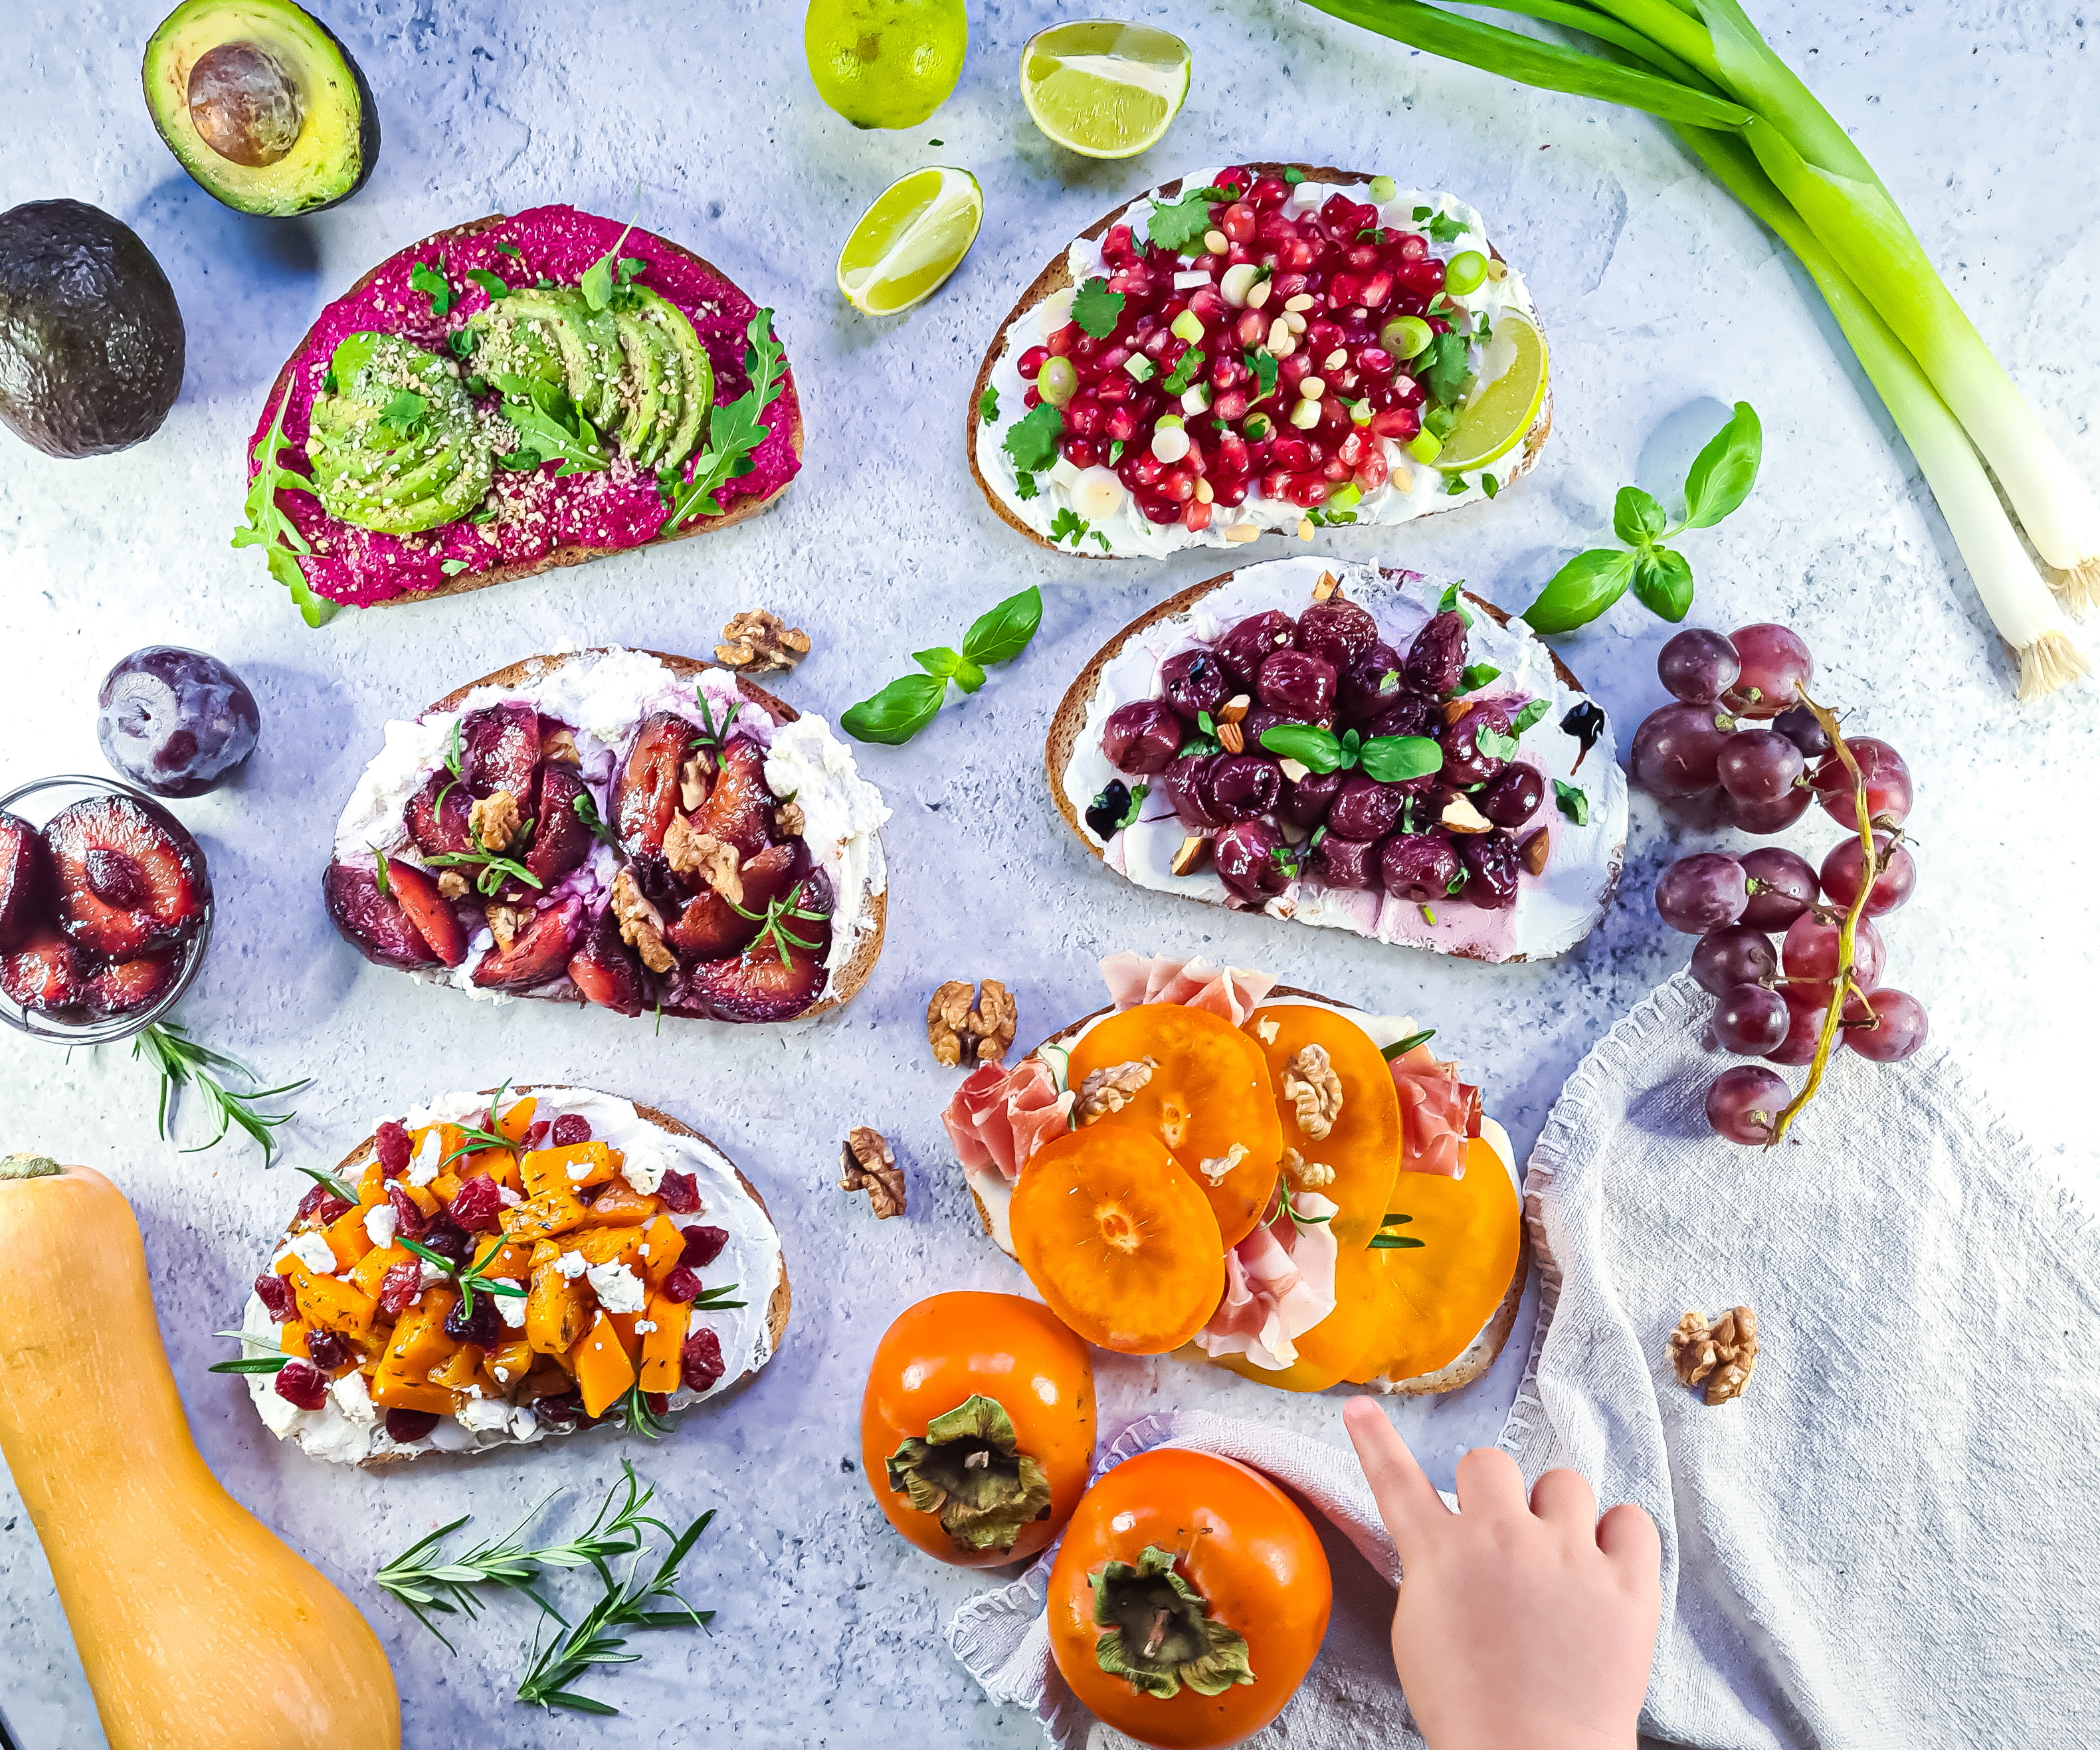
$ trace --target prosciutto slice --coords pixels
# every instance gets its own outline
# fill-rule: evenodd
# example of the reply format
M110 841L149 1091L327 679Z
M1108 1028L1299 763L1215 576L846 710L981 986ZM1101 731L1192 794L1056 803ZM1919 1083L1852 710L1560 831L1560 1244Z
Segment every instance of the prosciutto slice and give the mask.
M1401 1109L1403 1139L1401 1170L1455 1178L1461 1176L1467 1160L1467 1139L1480 1135L1480 1104L1478 1088L1458 1081L1457 1064L1436 1061L1425 1045L1417 1047L1390 1066Z
M1099 962L1114 1007L1118 1011L1143 1003L1168 1003L1195 1007L1218 1015L1236 1028L1242 1025L1276 983L1272 976L1251 969L1216 967L1202 956L1187 959L1170 956L1145 956L1125 950Z
M1049 1065L1033 1055L1010 1070L990 1064L978 1068L960 1084L942 1115L944 1126L965 1172L996 1170L1008 1185L1017 1182L1021 1166L1043 1144L1069 1131L1074 1095L1057 1091Z
M1302 1228L1280 1208L1271 1223L1258 1227L1226 1255L1227 1282L1224 1297L1209 1323L1193 1339L1211 1356L1243 1355L1253 1365L1272 1370L1286 1369L1298 1358L1295 1340L1326 1318L1336 1307L1335 1276L1338 1246L1329 1221L1317 1219L1336 1214L1339 1206L1317 1193L1304 1192L1293 1199L1299 1217L1308 1223Z

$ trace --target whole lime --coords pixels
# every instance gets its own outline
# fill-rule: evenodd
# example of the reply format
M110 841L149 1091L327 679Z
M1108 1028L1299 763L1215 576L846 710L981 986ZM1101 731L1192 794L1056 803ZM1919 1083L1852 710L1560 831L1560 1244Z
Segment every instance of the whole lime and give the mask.
M810 75L820 95L829 106L858 127L895 129L916 126L927 120L953 90L960 77L968 42L968 22L963 0L810 0L805 25L805 53Z

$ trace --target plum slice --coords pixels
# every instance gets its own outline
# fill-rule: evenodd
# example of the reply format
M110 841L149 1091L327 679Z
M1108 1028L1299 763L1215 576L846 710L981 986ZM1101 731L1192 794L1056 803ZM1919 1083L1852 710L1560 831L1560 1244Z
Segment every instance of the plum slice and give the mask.
M739 952L755 939L770 905L781 897L807 870L807 852L803 841L768 847L743 865L740 873L744 888L741 910L710 888L689 901L665 932L672 948L687 959L712 959ZM790 919L788 927L806 939L808 933Z
M531 704L514 701L467 712L460 724L461 779L472 798L485 798L500 789L509 791L526 815L533 813L534 778L540 760L540 717Z
M532 921L514 937L509 950L492 950L477 964L471 976L477 987L496 990L527 990L562 977L582 928L583 901L574 896L536 914Z
M86 998L86 984L85 959L73 942L48 923L39 920L32 924L17 948L0 959L0 991L25 1009L48 1012L78 1007Z
M142 956L105 965L90 974L85 983L84 1002L90 1012L99 1016L112 1016L138 1012L160 999L174 983L180 968L179 955L171 953Z
M51 887L49 851L37 829L13 815L0 814L0 951L11 950L24 941L46 906Z
M464 961L468 950L468 935L453 906L441 893L436 879L429 871L396 858L388 860L388 884L395 901L437 959L449 968Z
M453 778L448 769L435 773L410 798L404 811L404 822L413 841L427 855L470 853L474 849L469 823L471 800L463 784Z
M329 916L342 937L373 964L409 971L436 963L436 957L397 900L379 890L376 870L333 862L324 874L324 895Z
M212 893L203 854L186 828L159 804L121 794L86 798L61 810L43 828L58 893L59 921L68 935L86 949L114 959L132 958L149 948L176 945L196 932Z
M753 858L770 841L769 827L775 801L764 777L764 753L752 739L739 737L729 742L721 750L720 773L706 803L695 820L699 831L736 848L743 858Z
M659 712L644 719L615 777L609 802L620 841L631 857L660 854L664 835L680 802L679 769L692 752L700 733L692 723L675 713Z
M631 1017L642 1013L647 986L639 958L620 937L617 922L608 908L589 923L568 963L568 974L589 1002Z
M531 846L524 859L526 868L549 890L587 860L593 837L575 809L576 800L589 792L575 769L564 765L549 764L540 776L540 811Z
M789 946L786 963L770 943L761 941L740 955L701 963L693 969L687 985L690 998L721 1020L745 1022L780 1021L802 1013L820 998L827 979L823 961L830 946L830 928L827 923L800 925L795 932L818 944L813 950Z

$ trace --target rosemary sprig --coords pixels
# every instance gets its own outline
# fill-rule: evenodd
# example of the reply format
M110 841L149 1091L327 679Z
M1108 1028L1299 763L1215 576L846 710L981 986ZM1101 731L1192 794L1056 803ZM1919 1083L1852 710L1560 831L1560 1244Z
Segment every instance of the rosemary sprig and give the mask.
M218 1123L207 1143L180 1152L199 1153L216 1146L236 1125L262 1148L265 1169L273 1165L276 1142L271 1132L293 1119L297 1113L265 1114L254 1110L254 1102L295 1093L310 1084L311 1078L271 1088L252 1088L238 1093L227 1089L218 1077L228 1070L255 1082L254 1073L237 1060L196 1043L179 1021L148 1023L133 1039L133 1057L149 1060L161 1077L157 1118L157 1134L165 1141L171 1096L180 1088L193 1083Z
M788 929L783 920L790 917L802 920L823 920L829 914L802 909L798 904L808 884L805 879L788 894L770 901L764 915L747 909L734 899L728 901L740 917L761 923L761 929L747 953L755 951L759 943L770 941L778 951L783 968L790 966L789 945L814 952L818 944L798 937Z
M639 1383L633 1386L613 1413L622 1430L655 1441L672 1430L673 1425L651 1408Z
M1296 1232L1302 1232L1310 1228L1331 1222L1335 1210L1321 1216L1305 1216L1297 1210L1290 1189L1286 1187L1280 1190L1280 1197L1282 1211L1288 1215Z
M717 1289L704 1289L690 1305L688 1310L727 1310L744 1308L749 1303L740 1300L729 1300L720 1298L736 1291L740 1285L733 1283Z
M536 890L544 889L544 882L514 858L488 849L477 831L469 829L474 852L426 853L425 862L430 866L479 866L474 881L475 888L484 897L495 896L506 878L514 878ZM536 822L528 817L521 825L512 844L528 846Z
M527 1290L516 1284L500 1279L489 1279L482 1273L485 1265L499 1255L501 1248L463 1267L416 1241L397 1234L396 1242L417 1256L440 1267L451 1277L461 1293L461 1314L470 1317L474 1310L474 1294L478 1291L493 1296L524 1297Z
M325 1188L333 1195L353 1206L360 1202L360 1192L345 1180L331 1172L313 1168L301 1166L296 1170Z
M1435 1037L1436 1029L1430 1029L1417 1032L1383 1049L1381 1055L1388 1061L1396 1061L1414 1049L1424 1044Z
M554 1497L558 1489L536 1502L505 1537L482 1544L456 1557L437 1557L435 1548L471 1519L466 1514L435 1531L387 1563L375 1576L376 1583L395 1597L451 1651L457 1651L430 1614L457 1615L471 1620L483 1602L472 1589L483 1584L501 1586L524 1593L549 1614L557 1614L532 1585L539 1576L544 1553L527 1549L519 1535Z
M451 730L447 751L443 760L443 765L451 775L449 781L440 788L433 801L432 809L434 817L439 811L450 789L463 782L462 769L461 718L456 716Z
M1369 1243L1371 1249L1423 1249L1427 1242L1418 1238L1388 1233L1383 1229L1410 1223L1414 1217L1407 1213L1388 1212L1381 1222L1381 1231L1375 1234Z
M714 723L711 707L702 685L696 681L694 689L697 707L702 716L703 733L695 745L708 745L719 748L727 738L729 731L741 708L742 699L732 700L728 706L719 729Z
M276 1373L295 1358L289 1353L274 1352L253 1358L244 1354L240 1358L210 1364L208 1372L222 1374ZM212 1334L276 1352L279 1338L245 1331L221 1331Z

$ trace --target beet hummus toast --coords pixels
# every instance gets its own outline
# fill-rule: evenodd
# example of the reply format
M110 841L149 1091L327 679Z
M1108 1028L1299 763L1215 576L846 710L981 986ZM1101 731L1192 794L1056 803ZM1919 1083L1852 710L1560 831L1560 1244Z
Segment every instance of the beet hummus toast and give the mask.
M411 721L394 721L342 811L323 888L330 917L343 937L372 962L486 999L528 997L595 1004L629 1016L673 1015L735 1022L779 1022L840 1007L858 993L880 953L887 876L879 830L890 812L823 718L803 716L747 680L688 658L618 647L533 656L455 690Z
M702 258L653 234L561 205L474 220L400 250L326 307L275 381L249 446L247 522L234 544L259 544L311 624L344 604L362 606L471 589L727 525L767 507L798 471L803 433L792 377L765 311Z
M443 1095L399 1119L387 1118L303 1198L249 1297L239 1333L246 1359L219 1369L245 1372L256 1408L272 1431L315 1457L349 1463L412 1457L430 1451L474 1452L575 1431L604 1419L654 1435L661 1417L739 1385L771 1358L788 1323L790 1294L779 1236L761 1199L735 1167L708 1139L660 1112L588 1088L506 1088Z

